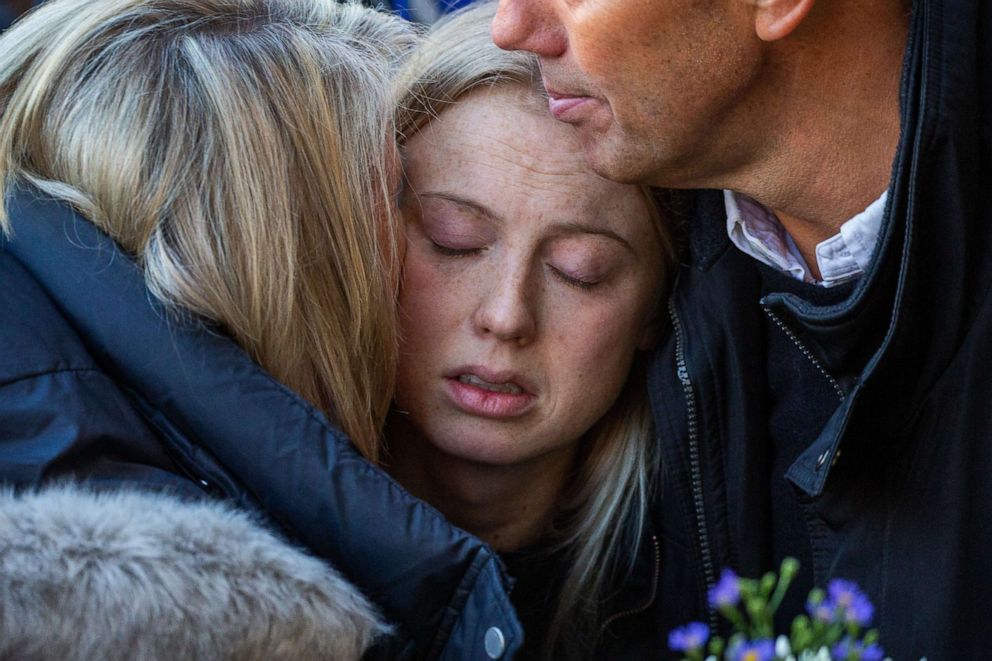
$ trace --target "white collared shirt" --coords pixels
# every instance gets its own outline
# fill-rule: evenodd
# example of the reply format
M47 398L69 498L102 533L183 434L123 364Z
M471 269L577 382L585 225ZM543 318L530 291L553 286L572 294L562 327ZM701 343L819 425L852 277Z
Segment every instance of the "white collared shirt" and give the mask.
M791 237L773 212L745 195L725 190L724 195L727 217L727 229L729 237L736 247L748 255L799 280L829 287L857 278L864 273L871 261L883 221L887 190L863 211L843 223L836 235L818 244L814 250L822 280L816 280L811 274L807 264Z

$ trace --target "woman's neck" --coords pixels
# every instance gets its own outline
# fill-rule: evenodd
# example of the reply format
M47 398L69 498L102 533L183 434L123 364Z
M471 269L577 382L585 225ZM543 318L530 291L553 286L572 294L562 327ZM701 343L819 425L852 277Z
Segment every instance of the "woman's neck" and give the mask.
M512 465L493 465L468 460L448 454L425 440L402 415L393 413L387 428L388 454L385 467L395 479L414 495L438 509L454 524L481 538L499 552L510 551L536 544L547 533L565 485L573 468L575 447Z

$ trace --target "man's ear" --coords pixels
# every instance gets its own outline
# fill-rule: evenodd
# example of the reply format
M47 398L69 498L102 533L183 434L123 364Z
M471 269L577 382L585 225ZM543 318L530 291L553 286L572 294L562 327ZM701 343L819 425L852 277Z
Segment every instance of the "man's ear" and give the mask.
M784 38L793 32L805 18L814 5L815 0L752 0L755 8L755 30L758 37L764 41L771 42Z

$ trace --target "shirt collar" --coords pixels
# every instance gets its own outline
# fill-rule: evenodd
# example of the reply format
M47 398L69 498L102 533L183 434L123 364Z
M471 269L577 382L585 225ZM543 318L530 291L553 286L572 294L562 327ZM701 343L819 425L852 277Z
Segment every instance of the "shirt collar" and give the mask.
M745 195L725 189L724 198L727 215L727 232L734 245L744 253L797 279L827 287L840 284L858 277L865 272L872 258L883 220L887 191L860 213L845 221L837 234L816 245L815 252L822 279L818 281L814 279L804 259L790 236L772 211Z

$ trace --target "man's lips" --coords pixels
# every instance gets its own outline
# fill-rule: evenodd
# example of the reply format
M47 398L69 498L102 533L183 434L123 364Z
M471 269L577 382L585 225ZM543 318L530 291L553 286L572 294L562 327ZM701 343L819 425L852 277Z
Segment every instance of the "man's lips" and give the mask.
M579 118L585 109L592 104L594 98L586 95L565 93L555 90L551 88L547 88L549 100L549 110L553 117L560 121L573 121Z
M561 121L565 121L572 110L588 100L588 97L549 97L549 110L553 117Z

